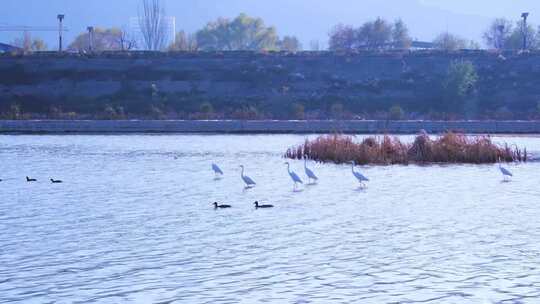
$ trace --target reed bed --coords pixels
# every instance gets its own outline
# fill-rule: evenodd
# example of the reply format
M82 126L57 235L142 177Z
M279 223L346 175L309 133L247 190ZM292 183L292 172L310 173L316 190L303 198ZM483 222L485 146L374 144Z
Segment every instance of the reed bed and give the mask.
M382 165L420 163L470 163L474 164L495 163L499 161L508 162L527 162L527 149L521 149L516 146L494 144L489 136L469 136L462 134L449 132L432 139L423 131L418 135L412 143L404 143L394 136L370 136L359 142L355 142L352 136L338 134L320 136L312 140L307 140L301 145L289 148L284 157L294 159L309 159L322 162L345 163L354 161L358 164L371 164Z

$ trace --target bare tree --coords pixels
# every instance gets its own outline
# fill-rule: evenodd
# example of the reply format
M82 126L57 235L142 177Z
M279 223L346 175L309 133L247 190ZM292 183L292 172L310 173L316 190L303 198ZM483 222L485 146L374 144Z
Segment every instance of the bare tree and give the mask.
M137 41L130 31L126 28L128 27L123 27L120 32L118 36L118 42L120 46L122 51L128 51L137 48Z
M165 9L161 0L142 0L142 8L139 12L138 20L143 39L146 49L154 51L162 50L165 46L167 31L165 20Z
M487 45L496 49L501 50L507 48L507 43L513 31L513 26L512 22L503 18L496 18L492 23L486 31L484 32L483 37Z

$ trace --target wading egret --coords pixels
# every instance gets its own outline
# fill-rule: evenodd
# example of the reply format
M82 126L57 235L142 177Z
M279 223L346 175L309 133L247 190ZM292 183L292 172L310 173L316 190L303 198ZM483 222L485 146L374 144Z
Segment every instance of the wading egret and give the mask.
M311 182L312 179L314 184L315 183L318 181L318 177L314 174L312 170L310 170L307 166L307 159L304 159L304 165L305 173L308 177L308 182Z
M220 175L222 176L223 175L223 171L221 170L219 166L214 163L212 165L212 169L214 172L216 176L216 177Z
M38 180L31 178L30 179L27 175L26 177L26 181L29 182L35 182Z
M287 162L284 163L287 165L287 169L288 173L294 184L293 188L295 191L297 187L297 183L303 184L303 182L296 173L290 170L290 164Z
M275 206L267 204L260 205L258 201L257 201L255 202L254 203L256 209L263 208L272 208Z
M56 180L51 178L51 180L50 178L51 183L55 184L62 183L64 182L61 180Z
M501 161L499 158L499 169L503 176L503 181L509 181L508 177L513 177L513 174L508 170L501 165Z
M242 165L240 165L241 171L241 177L245 184L246 184L246 188L250 188L256 185L256 183L249 177L244 175L244 166Z
M221 205L216 202L214 202L213 205L214 205L214 209L222 209L231 208L231 206L230 205L222 204Z
M370 180L359 172L355 172L354 169L355 165L356 165L354 161L352 161L351 164L352 165L351 169L352 173L356 179L357 179L362 186L366 185L363 183Z

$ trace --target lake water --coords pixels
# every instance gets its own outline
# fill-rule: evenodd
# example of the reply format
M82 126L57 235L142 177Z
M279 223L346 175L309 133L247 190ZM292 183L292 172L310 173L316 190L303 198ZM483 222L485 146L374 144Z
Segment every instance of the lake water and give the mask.
M540 162L507 166L515 175L511 182L504 183L496 165L471 165L358 167L370 180L366 189L359 189L348 166L309 163L320 179L319 185L299 187L302 191L294 192L282 155L289 146L302 143L306 136L292 135L162 135L80 136L0 136L0 264L0 302L59 303L252 303L261 302L284 303L540 303ZM540 152L540 137L497 137L496 139ZM246 166L246 173L258 183L254 189L244 191L239 168L240 163ZM212 162L217 162L226 173L223 179L216 181L210 168ZM231 204L234 208L215 211L211 204L215 201ZM273 209L253 209L254 200L275 205ZM292 168L303 178L303 162L291 161ZM25 175L38 179L38 183L26 183ZM50 184L49 178L63 179L63 184Z

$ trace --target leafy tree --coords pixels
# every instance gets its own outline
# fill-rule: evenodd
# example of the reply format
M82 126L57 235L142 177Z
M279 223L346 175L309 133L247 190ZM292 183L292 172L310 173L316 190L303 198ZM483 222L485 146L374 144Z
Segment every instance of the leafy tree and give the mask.
M394 23L392 31L392 42L394 47L400 49L406 49L410 48L412 42L412 38L410 37L408 28L406 24L400 19L399 19L394 22Z
M334 27L330 34L329 46L330 50L342 50L365 49L371 50L397 48L401 49L410 47L412 39L410 38L407 26L400 18L393 23L391 23L381 18L378 18L373 21L368 21L358 28L347 25L340 24Z
M125 49L125 45L122 44L123 38L123 34L122 30L115 28L105 29L99 28L95 28L93 33L92 46L92 51L102 51L121 50ZM90 40L88 31L78 35L75 39L68 47L69 50L74 51L90 51Z
M204 28L196 33L196 39L200 49L205 50L277 50L278 38L274 27L266 27L263 20L259 18L254 18L250 17L245 14L241 14L233 20L221 18L213 22L208 23Z
M454 51L467 48L467 41L460 37L456 35L446 32L444 32L437 36L433 42L436 48L443 50L450 51Z
M278 42L279 48L280 50L292 52L300 51L302 50L302 46L300 42L297 37L293 36L284 36L283 39Z
M513 31L513 24L509 20L502 18L496 18L491 24L488 29L484 32L483 37L484 40L487 45L495 49L501 50L506 48L507 42L510 36Z
M383 19L377 18L376 20L364 23L357 31L357 48L367 49L371 50L378 49L388 48L390 42L392 38L392 25Z
M197 40L196 40L195 36L191 34L187 35L184 31L181 31L177 33L175 38L175 42L171 44L168 48L169 51L196 51L198 48Z
M47 50L47 46L45 42L41 39L39 38L32 38L30 33L28 32L24 32L23 36L21 38L17 38L11 43L15 46L20 48L25 52L45 51Z
M352 50L356 45L356 31L353 27L348 25L339 24L334 27L330 33L329 45L329 49L335 51Z
M515 50L519 50L523 49L523 44L524 34L526 37L527 44L525 47L526 50L529 50L538 48L538 37L537 32L531 24L528 24L526 28L524 29L522 21L518 21L515 27L511 33L507 38L505 44L505 49Z
M444 96L448 99L447 104L448 110L455 111L461 111L467 98L473 93L478 80L478 76L474 65L469 61L460 61L452 61L448 68L446 76L443 82Z
M529 50L540 48L540 31L535 30L534 25L527 24L526 29L522 20L516 22L515 26L508 20L503 18L499 18L494 20L487 30L485 32L483 36L484 40L488 46L500 50L504 49L515 50L519 50L523 49L524 35L525 35L527 44L524 48Z

